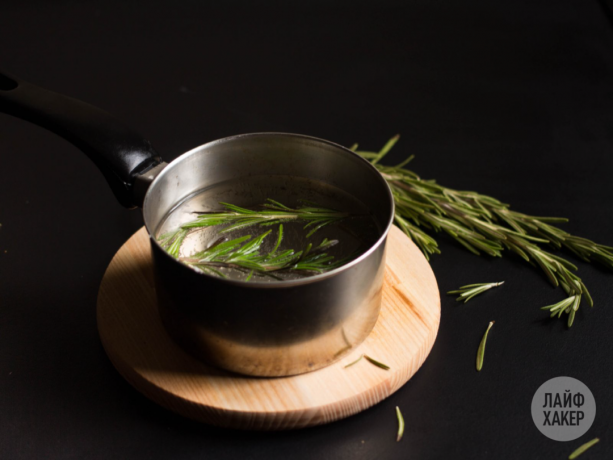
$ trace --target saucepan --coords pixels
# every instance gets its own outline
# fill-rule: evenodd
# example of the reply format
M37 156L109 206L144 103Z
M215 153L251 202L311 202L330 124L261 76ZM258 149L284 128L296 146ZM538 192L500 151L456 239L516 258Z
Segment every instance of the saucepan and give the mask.
M150 238L159 316L170 337L187 352L213 366L241 374L257 376L287 376L316 370L337 361L366 338L374 327L380 311L387 235L394 217L394 201L387 183L371 164L348 149L328 141L302 135L282 133L257 133L232 136L203 144L183 154L168 164L163 161L148 141L107 113L86 103L42 88L0 71L0 111L23 119L50 130L76 145L98 166L121 204L128 208L142 207L144 223ZM343 265L325 272L302 278L261 282L225 278L193 269L168 253L158 242L159 227L167 216L184 201L219 184L258 178L285 177L284 187L291 189L293 183L322 183L351 196L367 209L378 230L375 240L358 255Z

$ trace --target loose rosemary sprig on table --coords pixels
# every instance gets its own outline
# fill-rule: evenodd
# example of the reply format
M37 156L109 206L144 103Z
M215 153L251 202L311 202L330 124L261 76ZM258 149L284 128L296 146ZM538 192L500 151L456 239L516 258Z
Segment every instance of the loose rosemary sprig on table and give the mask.
M573 295L555 304L543 307L540 308L543 310L549 310L550 314L550 317L558 316L558 318L568 309L570 309L568 320L568 326L571 327L574 321L575 314L579 307L581 299L581 295Z
M503 282L487 283L481 283L466 285L459 288L458 290L448 291L447 294L452 295L457 294L461 294L456 299L456 301L464 301L464 303L468 302L472 298L492 288L500 286L505 283Z
M400 136L395 136L378 152L358 151L357 143L351 149L374 164L391 187L396 206L395 223L415 242L429 260L429 255L441 253L436 240L426 233L424 229L436 232L444 231L471 252L477 255L484 253L499 258L505 249L512 251L533 265L541 268L553 286L561 286L567 294L567 300L574 299L563 308L557 308L556 312L560 317L562 312L568 314L568 327L572 325L576 311L583 300L593 307L593 300L581 279L572 272L578 268L565 259L543 249L540 245L547 245L555 249L565 247L586 262L595 261L613 270L613 248L568 233L552 224L567 222L565 218L533 216L510 210L508 205L494 198L471 191L459 191L439 185L433 180L425 180L404 167L413 159L413 154L397 166L384 166L379 163L397 142Z
M179 257L179 260L188 264L206 273L213 274L225 278L225 274L221 272L218 268L233 268L250 273L246 280L250 280L254 276L267 276L279 278L274 274L282 271L322 273L342 265L344 260L335 260L324 251L335 245L338 241L325 239L317 246L313 247L311 242L304 250L298 251L291 249L280 251L280 246L283 239L283 225L279 225L276 243L272 250L267 253L260 253L261 247L265 239L272 231L272 229L254 238L249 235L229 240L222 238L206 249L186 257Z

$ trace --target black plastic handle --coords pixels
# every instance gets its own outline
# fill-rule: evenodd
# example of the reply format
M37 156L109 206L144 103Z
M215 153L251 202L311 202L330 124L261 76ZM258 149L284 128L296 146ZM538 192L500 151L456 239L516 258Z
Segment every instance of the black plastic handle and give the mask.
M163 163L148 141L106 112L86 103L42 88L0 71L0 111L20 118L45 128L59 135L72 143L89 156L103 173L119 202L124 206L130 208L142 205L142 196L134 191L136 177Z

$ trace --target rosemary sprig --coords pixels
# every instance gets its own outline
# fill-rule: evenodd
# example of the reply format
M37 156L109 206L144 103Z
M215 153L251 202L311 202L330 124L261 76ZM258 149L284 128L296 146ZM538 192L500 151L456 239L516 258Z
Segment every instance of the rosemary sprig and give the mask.
M581 279L572 272L578 268L565 259L543 249L540 245L547 245L555 249L566 248L583 260L597 262L613 270L613 247L602 245L587 239L572 235L553 225L568 221L564 218L532 216L511 210L508 205L494 198L471 191L460 191L441 186L434 181L421 179L417 174L404 167L413 159L412 155L397 166L384 166L379 163L396 143L399 136L395 136L378 152L357 151L357 144L350 148L374 164L389 184L396 204L395 223L417 244L428 259L430 255L441 253L436 240L424 231L445 232L471 252L477 255L484 253L499 258L505 250L512 251L533 265L539 267L554 286L561 286L569 299L579 297L579 305L583 298L589 306L593 306L593 300ZM573 308L564 308L563 312L569 314L568 324L572 325L574 318Z
M584 444L571 453L569 457L568 458L569 460L573 460L583 453L588 449L600 441L599 438L594 438L594 439Z
M396 406L396 412L398 423L397 442L398 442L402 439L404 432L405 424L403 416L398 406Z
M256 225L265 226L275 225L290 220L297 220L306 222L304 229L310 228L307 238L311 236L320 229L332 223L344 219L350 215L347 213L314 205L291 208L271 199L267 199L266 203L260 205L258 210L248 209L224 202L219 203L226 209L218 212L195 212L200 216L192 221L181 225L182 229L202 228L226 224L230 224L219 233L226 233L236 230Z
M448 291L447 294L451 295L456 294L460 294L460 296L456 298L456 301L463 301L465 303L472 298L492 288L497 287L505 283L503 282L487 283L482 283L466 285L459 288L458 290Z
M495 321L490 321L488 326L478 348L477 356L476 361L476 370L479 371L482 369L484 359L485 349L487 338L489 331L493 325Z
M274 273L283 271L321 273L328 271L343 264L344 260L335 260L324 251L336 244L337 240L324 239L318 246L314 247L311 242L304 250L298 251L291 249L279 250L283 235L283 225L279 225L276 243L272 250L267 253L260 253L261 247L265 239L273 230L270 230L254 238L248 235L230 240L221 238L210 247L187 257L179 257L180 261L184 262L206 273L212 274L226 278L219 268L232 268L248 272L249 274L246 280L250 280L253 276L269 276L276 277Z
M337 222L349 216L347 213L321 207L312 203L308 206L303 206L294 209L286 206L279 202L268 198L267 202L259 206L259 210L246 209L229 203L219 202L225 209L224 211L210 212L196 212L199 217L182 225L175 230L164 234L157 238L159 244L170 254L175 258L179 256L181 246L187 235L194 230L221 225L230 224L218 233L222 234L256 225L265 226L271 226L290 220L307 222L303 229L312 228L306 236L308 238L322 228L332 223Z
M559 317L565 312L569 314L568 319L568 327L572 326L575 316L575 314L579 307L581 302L581 295L575 295L567 298L555 304L543 307L540 308L543 310L549 310L550 314L550 317L558 316Z
M188 230L179 228L180 229L166 233L162 235L157 238L159 244L171 255L176 258L179 256L180 249L188 233Z

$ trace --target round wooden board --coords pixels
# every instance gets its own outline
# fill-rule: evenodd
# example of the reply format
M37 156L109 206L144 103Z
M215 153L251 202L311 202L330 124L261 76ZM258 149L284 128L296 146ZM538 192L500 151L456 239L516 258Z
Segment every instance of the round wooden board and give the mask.
M352 415L374 405L396 391L414 375L429 354L437 334L440 317L440 299L436 280L428 262L411 240L394 226L389 233L381 314L373 331L363 343L338 362L314 372L284 378L263 378L239 376L213 368L193 358L177 346L167 335L158 316L154 288L149 239L144 226L124 244L113 258L103 278L99 293L97 309L98 328L104 348L115 367L135 388L158 404L187 417L219 426L246 429L273 430L298 428L327 423ZM364 359L349 368L343 367L364 353L390 366L388 371L375 366Z

